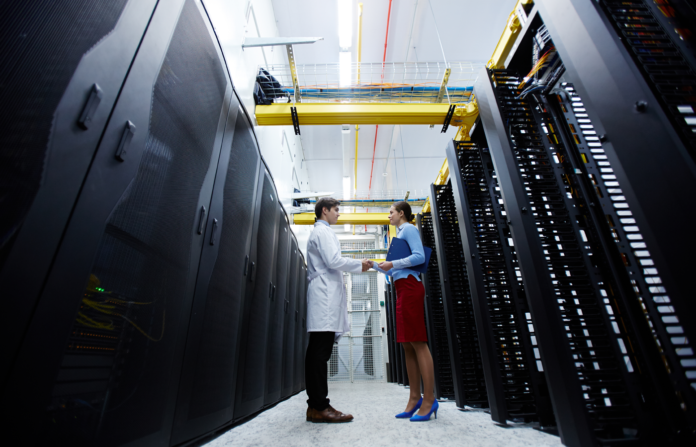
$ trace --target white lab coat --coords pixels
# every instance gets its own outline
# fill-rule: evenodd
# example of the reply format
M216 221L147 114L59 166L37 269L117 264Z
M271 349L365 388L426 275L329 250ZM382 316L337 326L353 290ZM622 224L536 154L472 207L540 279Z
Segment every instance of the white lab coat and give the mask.
M335 332L337 341L343 333L350 332L350 324L347 308L347 299L342 272L362 273L362 265L361 260L341 257L341 250L340 243L336 235L325 221L317 221L314 226L314 230L309 238L307 247L308 267L307 318L307 332Z

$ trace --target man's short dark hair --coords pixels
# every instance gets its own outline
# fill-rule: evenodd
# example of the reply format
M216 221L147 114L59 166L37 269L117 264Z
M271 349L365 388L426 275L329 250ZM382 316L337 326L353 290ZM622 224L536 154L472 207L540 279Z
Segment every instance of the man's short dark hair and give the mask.
M315 214L317 219L322 218L322 213L324 207L330 210L337 206L340 206L340 201L330 197L323 197L318 200L315 206Z

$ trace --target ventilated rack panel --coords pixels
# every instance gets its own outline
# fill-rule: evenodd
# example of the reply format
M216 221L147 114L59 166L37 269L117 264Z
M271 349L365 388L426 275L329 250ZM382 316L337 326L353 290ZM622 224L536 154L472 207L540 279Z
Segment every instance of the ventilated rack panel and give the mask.
M432 217L432 213L423 213L419 220L422 243L433 250L424 279L424 283L426 294L426 323L428 331L428 340L433 359L435 372L435 390L437 398L454 399L454 388L452 378L452 372L447 335L447 331L439 272L434 234Z
M642 0L601 0L608 17L656 96L685 144L692 150L692 156L696 156L696 74L680 50L669 35L679 36L675 33L689 33L688 29L666 30L653 14L651 8ZM664 2L663 14L674 14L674 9Z
M447 311L453 314L447 318L448 329L456 339L454 355L458 355L458 364L454 362L454 374L460 374L461 385L460 396L455 396L459 405L466 405L474 407L488 407L488 399L476 326L472 301L464 259L464 254L451 183L443 186L433 186L434 193L431 202L436 209L436 215L439 220L439 233L437 237L440 242L438 249L443 251L438 253L440 262L445 260L444 265L440 265L440 271L446 271L446 276L440 279ZM461 370L457 372L457 365Z
M696 357L693 350L693 345L684 334L684 316L670 298L649 251L650 247L645 242L624 194L619 181L589 118L584 104L572 84L564 83L560 86L565 90L565 94L557 94L549 99L558 104L558 111L567 125L568 139L578 161L586 172L593 193L592 198L593 205L602 209L611 241L616 247L620 260L617 264L626 271L626 300L636 301L632 306L638 306L638 318L645 317L650 335L646 343L654 343L658 351L655 359L634 357L638 354L621 342L622 352L627 366L632 361L642 368L664 368L669 376L663 388L654 383L648 384L658 395L650 396L652 400L661 399L666 400L669 422L678 425L684 423L683 418L690 420L693 427L696 417L696 401L693 394L696 387ZM681 407L675 414L669 410L669 406ZM590 242L599 236L588 232ZM636 346L636 341L628 339L629 347ZM643 393L650 393L650 388Z
M567 336L583 391L583 396L598 439L618 439L638 430L638 424L633 407L637 404L627 376L635 372L631 359L623 356L627 346L625 324L618 313L610 290L604 283L592 257L592 248L587 242L586 232L583 226L586 220L581 209L586 206L576 195L560 163L563 156L559 151L560 144L547 115L517 96L520 79L516 73L500 70L494 72L496 95L503 119L507 121L509 136L531 208L522 212L532 213L535 221Z
M554 418L536 342L536 338L524 291L522 280L498 184L488 150L470 142L455 142L454 147L455 162L450 162L451 176L458 175L465 197L461 197L464 212L469 212L464 218L470 220L465 224L476 240L476 249L469 269L479 270L483 281L485 295L476 298L486 300L481 304L487 307L495 348L495 355L504 393L507 419L538 420L544 426L554 425ZM451 171L456 168L458 172Z

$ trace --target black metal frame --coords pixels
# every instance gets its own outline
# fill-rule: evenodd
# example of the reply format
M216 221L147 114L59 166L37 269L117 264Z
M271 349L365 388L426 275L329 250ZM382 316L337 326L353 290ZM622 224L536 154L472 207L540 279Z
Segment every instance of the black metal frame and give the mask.
M603 136L603 147L632 211L673 305L683 321L692 321L696 313L696 303L692 298L691 274L696 268L696 258L683 254L696 252L696 238L684 237L683 233L674 229L677 222L692 222L696 220L696 208L687 205L677 191L692 191L696 189L696 165L693 156L685 146L645 80L599 5L583 0L538 0L538 7L566 68L566 77L571 80L581 97L598 135ZM683 324L684 335L690 340L696 340L696 326ZM648 104L638 111L635 104L642 101ZM657 172L659 181L654 181Z
M434 391L436 399L454 399L454 392L446 392L452 387L450 375L445 374L451 367L447 352L442 352L442 333L444 329L446 339L446 327L438 327L437 315L439 314L441 303L434 301L441 296L441 289L439 285L439 277L432 279L432 275L437 275L437 252L433 258L432 253L427 272L422 277L425 293L425 315L428 343L433 360L434 368ZM417 214L417 226L423 245L428 247L435 251L434 243L434 237L432 230L432 215L428 212L426 218L424 214ZM424 224L424 217L428 223ZM444 323L444 314L442 323Z
M467 395L467 387L464 380L465 376L476 375L476 371L465 371L462 362L464 350L458 334L459 330L456 307L453 301L456 295L452 290L450 278L451 269L449 265L448 254L444 239L445 235L440 215L442 211L438 202L440 192L448 187L431 184L431 208L438 266L449 346L450 362L452 366L453 383L456 403L459 408L463 408L467 405L474 407L487 407L488 405L475 397ZM477 351L479 345L475 342L469 344L469 348ZM477 357L478 352L466 353L473 357ZM486 391L478 390L481 394L486 395ZM461 307L466 307L466 303L461 303ZM477 368L482 365L473 365Z
M585 403L582 395L582 391L566 336L562 317L559 310L551 278L546 271L546 261L536 223L530 211L531 207L507 133L507 127L499 109L497 97L493 87L491 73L483 68L473 88L478 99L481 120L505 205L509 226L514 241L531 313L534 323L543 364L561 438L566 445L588 446L594 444L593 430L584 408Z
M514 252L506 241L505 230L509 231L502 206L496 200L497 181L489 173L490 155L486 152L484 140L483 146L467 143L449 142L446 151L462 240L478 333L492 419L503 424L509 419L540 420L542 428L554 425L554 420L543 373L539 372L536 363L526 313L528 309L522 284L518 284L514 268L516 261ZM484 271L483 262L495 264L493 260L494 253L480 253L479 246L486 243L477 232L476 227L479 231L495 232L490 236L499 242L495 255L505 260L505 265L498 271ZM473 184L468 184L459 155L466 154L481 165L481 174L472 178ZM478 192L480 197L489 197L491 211L480 210L476 213L472 207L486 207L481 203L475 205L470 203L469 188L486 192ZM526 370L509 369L507 357L524 358L521 364ZM505 325L510 325L510 321L515 321L513 332L504 336ZM514 315L508 317L505 302L514 308ZM479 127L475 140L484 138ZM469 175L476 176L474 169L469 167ZM510 409L507 404L508 399L516 408ZM503 296L503 290L510 294L507 298Z

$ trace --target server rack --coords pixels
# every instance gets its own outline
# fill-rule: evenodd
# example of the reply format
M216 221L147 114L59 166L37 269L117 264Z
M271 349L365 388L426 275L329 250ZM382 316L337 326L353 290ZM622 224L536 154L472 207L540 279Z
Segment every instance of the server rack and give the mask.
M296 304L294 312L295 325L294 344L294 353L295 359L294 364L293 387L293 393L301 392L304 373L304 361L305 347L304 342L306 330L306 289L307 269L303 254L298 250L298 262L299 266L298 270Z
M275 211L278 203L277 195L269 173L265 168L259 175L259 182L257 189L260 193L256 199L255 229L248 263L247 286L242 323L238 326L240 337L239 361L234 419L241 419L261 409L264 403L264 395L269 325L270 309L275 278L275 261L277 249L278 215Z
M393 333L392 342L392 346L395 362L394 366L395 372L395 382L401 385L404 385L402 362L403 351L400 345L396 340L396 299L393 287L391 283L387 283L386 286L390 304L393 311L391 315L391 322L390 322ZM393 282L393 279L389 280Z
M277 241L278 241L276 269L276 279L272 286L271 297L271 311L268 341L268 354L267 361L268 369L266 373L266 387L264 405L270 405L278 401L281 395L284 339L284 305L288 291L288 282L290 263L290 234L288 221L283 206L278 206L279 221Z
M26 176L25 167L41 173L44 183L17 190L9 210L15 220L1 245L0 280L10 296L21 293L24 298L5 302L13 315L8 342L10 362L3 362L2 405L11 409L4 422L26 433L25 444L168 445L191 441L233 421L243 299L251 289L249 262L256 259L253 247L256 198L265 180L266 191L275 194L271 177L265 173L250 119L236 96L216 36L199 0L166 0L155 2L115 2L95 8L87 1L45 6L39 24L28 7L3 16L38 31L30 43L11 44L17 70L2 81L34 104L41 104L47 110L24 109L2 134L10 140L2 154L44 153L39 159L24 158L21 164L2 163L9 173L3 180ZM40 124L36 111L55 118L51 132L26 139L26 117ZM40 62L49 70L37 77L27 76L42 55L54 58ZM276 204L263 218L280 220ZM73 28L85 25L83 32L62 33L67 23ZM16 152L19 135L25 136Z
M35 5L25 4L14 10L6 3L0 16L1 27L8 31L1 43L2 53L14 68L2 75L3 90L0 94L0 102L8 106L2 109L0 183L3 200L0 248L0 289L5 297L0 320L6 358L16 358L21 348L24 333L41 295L41 287L50 267L102 134L154 9L157 1L127 2L123 0L110 3L108 7L94 7L99 1L83 0L69 5L44 5L41 16L32 13ZM5 385L9 379L12 361L0 364L0 377ZM18 27L33 30L33 40L24 39Z
M417 224L423 245L429 247L433 250L426 274L422 276L426 295L425 306L426 325L430 350L433 358L435 381L435 395L437 399L454 399L454 391L445 317L439 275L431 212L417 215Z
M295 355L295 337L296 331L295 312L297 299L298 279L300 270L297 241L294 235L291 239L290 258L290 271L288 279L288 292L286 300L284 304L284 336L283 359L283 370L281 398L285 398L293 394L296 356Z
M696 357L691 343L696 335L696 328L683 322L691 321L696 313L691 295L689 276L696 263L693 257L683 255L696 249L696 240L675 229L676 222L691 222L696 213L693 207L686 206L679 192L692 190L696 183L696 167L693 142L696 99L690 92L694 86L693 37L684 36L685 31L694 34L694 21L689 21L675 30L674 19L689 17L686 2L665 1L659 5L644 1L626 2L622 9L616 2L601 2L573 10L571 15L561 15L561 8L574 2L557 2L540 2L539 9L567 70L566 77L577 96L564 98L584 105L573 109L572 116L584 109L599 140L586 141L585 134L580 138L587 154L590 141L600 143L595 149L602 149L611 173L596 172L597 188L613 202L621 202L624 209L614 207L613 230L619 240L617 248L627 259L629 276L642 312L644 306L662 361L652 361L648 364L664 364L671 384L656 394L675 398L682 410L668 412L672 433L694 432L696 428ZM573 41L564 26L573 19L583 21L578 33L583 38ZM651 347L650 337L646 337L645 349ZM584 48L591 48L594 55L590 57ZM614 175L615 179L604 179L601 175ZM634 219L630 225L619 219ZM676 408L673 401L666 408ZM632 35L628 31L645 33ZM646 178L658 179L648 182Z
M235 404L239 337L238 330L243 314L244 298L250 283L246 281L244 268L251 249L259 170L261 162L249 122L234 93L227 117L227 123L210 206L202 205L198 211L196 232L202 231L206 219L211 223L204 235L204 244L197 278L177 400L172 442L177 443L191 439L217 427L232 419Z
M498 184L490 157L484 141L483 147L476 143L450 142L446 150L457 215L470 288L492 420L504 424L508 420L539 421L543 428L555 425L554 417L542 368L534 353L534 331L516 256L500 195ZM474 142L483 138L480 130L474 134Z
M431 194L433 230L434 235L445 319L447 330L449 351L452 370L455 399L458 407L462 408L466 405L481 408L488 408L488 400L480 350L473 313L472 300L464 263L462 242L460 237L451 184L445 185L431 185Z
M309 343L309 336L307 332L307 291L309 287L309 283L307 280L307 263L302 254L302 276L300 276L302 295L300 313L300 319L302 322L300 338L300 392L306 388L305 378L304 363L305 356L307 352L307 343Z
M387 347L388 345L388 382L395 383L396 381L394 365L395 364L394 355L394 348L393 344L395 335L393 334L391 324L391 315L393 311L391 304L389 300L389 296L388 292L385 287L384 294L384 298L386 317Z

